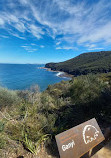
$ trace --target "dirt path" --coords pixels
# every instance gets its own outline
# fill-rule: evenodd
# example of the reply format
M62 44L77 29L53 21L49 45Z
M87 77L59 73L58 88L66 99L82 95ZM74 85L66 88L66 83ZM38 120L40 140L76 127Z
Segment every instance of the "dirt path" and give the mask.
M94 158L111 158L111 140L106 146L101 149L93 156L91 157Z

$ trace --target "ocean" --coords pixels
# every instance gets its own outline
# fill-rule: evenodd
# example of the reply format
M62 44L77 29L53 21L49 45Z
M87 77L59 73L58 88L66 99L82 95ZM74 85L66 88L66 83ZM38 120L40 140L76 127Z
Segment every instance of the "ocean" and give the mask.
M44 67L46 65L40 64L42 65L34 64L0 64L0 86L13 90L24 90L28 89L33 85L38 85L40 89L40 91L44 91L48 86L59 82L63 80L70 80L70 78L66 77L59 77L60 73L61 72L56 72L48 71L44 69L40 69L40 67Z

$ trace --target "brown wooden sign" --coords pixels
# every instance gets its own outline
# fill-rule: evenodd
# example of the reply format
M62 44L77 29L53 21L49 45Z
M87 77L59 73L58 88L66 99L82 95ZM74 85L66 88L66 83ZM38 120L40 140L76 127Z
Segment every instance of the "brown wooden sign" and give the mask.
M77 126L70 129L64 132L57 135L56 136L56 140L58 147L60 155L61 158L78 158L82 156L86 153L91 149L98 145L101 142L105 139L99 127L95 118L94 118L90 120Z

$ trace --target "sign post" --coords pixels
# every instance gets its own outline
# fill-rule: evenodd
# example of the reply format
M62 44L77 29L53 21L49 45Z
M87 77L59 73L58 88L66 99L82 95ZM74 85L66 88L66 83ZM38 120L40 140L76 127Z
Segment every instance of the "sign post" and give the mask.
M61 158L79 158L89 151L89 150L93 148L103 141L105 139L99 127L95 118L94 118L90 120L77 126L70 129L64 132L57 135L56 136L56 141L58 146L59 152Z

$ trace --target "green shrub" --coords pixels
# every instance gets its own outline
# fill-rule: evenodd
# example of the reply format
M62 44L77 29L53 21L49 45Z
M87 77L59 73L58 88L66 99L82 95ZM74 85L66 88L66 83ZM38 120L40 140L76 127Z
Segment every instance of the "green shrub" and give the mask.
M43 135L38 139L36 143L32 142L28 137L27 133L24 133L24 138L23 143L26 149L28 149L31 153L36 154L37 154L39 150L41 145L45 143L45 142L49 137L49 135L48 134L44 135Z
M0 149L2 149L6 146L6 142L5 138L1 133L0 136Z
M6 126L5 127L5 133L13 140L17 140L17 141L22 139L22 136L23 124L18 122L9 122L11 121L7 122Z
M4 122L0 121L0 131L1 133L4 129L4 125L5 126Z
M79 104L83 104L87 103L92 102L96 99L100 97L105 88L106 84L103 82L98 78L93 75L91 75L87 76L79 77L74 80L70 89L70 95L72 99L73 103Z
M26 90L18 91L18 96L23 100L26 102L30 103L34 105L34 104L38 104L40 101L40 94L38 85L34 85L29 88L31 89Z
M5 88L0 87L0 107L11 106L12 105L16 105L20 103L20 99L17 95L17 92L15 91L9 90Z

